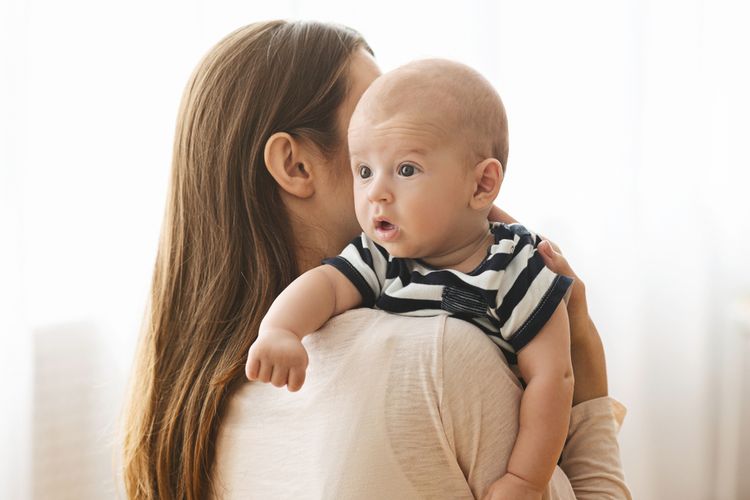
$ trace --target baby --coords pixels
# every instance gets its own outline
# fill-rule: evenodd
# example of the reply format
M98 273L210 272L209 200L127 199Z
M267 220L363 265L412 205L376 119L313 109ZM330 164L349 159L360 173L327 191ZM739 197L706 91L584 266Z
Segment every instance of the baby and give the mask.
M258 335L249 352L246 370L249 380L260 380L297 391L303 384L308 360L301 339L341 312L364 305L402 314L421 316L448 314L470 321L490 336L516 366L526 384L521 404L518 435L505 473L489 490L493 498L523 498L541 496L553 472L567 433L573 386L567 314L562 300L572 281L547 269L536 247L541 240L518 224L487 223L488 214L502 182L508 149L507 121L502 101L489 82L472 69L451 61L429 60L410 63L378 78L362 96L351 119L348 135L357 219L364 232L338 255L300 276L276 299L261 324Z

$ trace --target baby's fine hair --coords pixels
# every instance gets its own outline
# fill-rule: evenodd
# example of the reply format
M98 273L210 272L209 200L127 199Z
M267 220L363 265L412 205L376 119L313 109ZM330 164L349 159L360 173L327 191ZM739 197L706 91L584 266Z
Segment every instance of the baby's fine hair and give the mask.
M461 140L465 140L472 154L479 160L491 157L497 159L505 172L509 148L507 116L501 98L491 83L478 72L465 64L443 59L425 59L408 63L378 78L363 98L372 97L376 92L379 99L385 99L400 108L413 105L426 107L433 113L440 113L438 118L447 120L448 130L461 135Z

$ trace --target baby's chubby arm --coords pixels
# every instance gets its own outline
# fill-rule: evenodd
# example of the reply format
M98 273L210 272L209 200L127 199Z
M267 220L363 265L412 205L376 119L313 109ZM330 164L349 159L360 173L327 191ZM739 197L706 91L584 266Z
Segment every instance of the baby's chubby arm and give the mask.
M274 301L261 322L257 338L249 350L245 371L248 379L269 382L278 387L287 386L289 391L297 391L302 387L309 358L300 340L306 335L317 330L327 322L330 318L361 304L362 296L355 286L341 272L329 265L322 265L306 272L293 281Z
M527 385L521 400L519 431L509 461L506 474L489 488L487 498L503 498L510 490L515 493L507 498L527 498L521 492L531 493L530 498L540 497L551 477L564 445L569 424L574 383L571 363L569 323L565 306L562 302L533 340L518 353L518 366ZM502 490L503 494L493 496Z

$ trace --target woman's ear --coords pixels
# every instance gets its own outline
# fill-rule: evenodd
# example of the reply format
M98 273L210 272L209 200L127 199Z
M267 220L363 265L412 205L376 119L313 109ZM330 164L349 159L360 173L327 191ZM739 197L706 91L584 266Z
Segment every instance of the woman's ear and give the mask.
M470 201L471 208L479 210L487 208L491 206L498 194L503 180L503 169L501 164L496 158L489 158L482 161L475 166L473 172L475 184L475 190Z
M293 196L300 198L307 198L313 195L315 191L311 166L304 148L300 141L285 132L277 132L272 135L266 143L264 151L264 159L266 167L281 189Z

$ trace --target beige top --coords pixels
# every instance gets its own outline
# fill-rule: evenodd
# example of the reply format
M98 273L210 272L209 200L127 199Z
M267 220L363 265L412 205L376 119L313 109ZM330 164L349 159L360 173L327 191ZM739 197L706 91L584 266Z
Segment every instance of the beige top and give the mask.
M213 475L216 498L227 499L369 499L468 498L481 497L487 487L504 473L517 433L521 388L494 344L476 327L457 319L445 317L402 317L371 309L355 309L332 319L318 332L303 339L310 359L305 385L297 394L255 381L244 384L230 399L219 433ZM571 425L560 468L556 469L545 498L566 499L580 498L631 498L623 477L616 435L625 413L624 407L609 397L578 404L572 411Z

